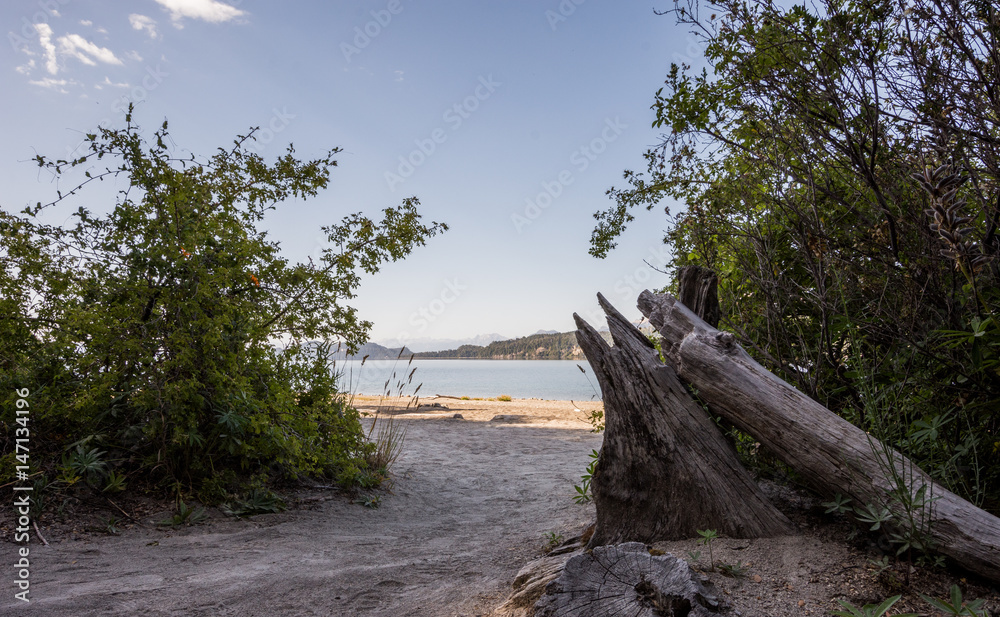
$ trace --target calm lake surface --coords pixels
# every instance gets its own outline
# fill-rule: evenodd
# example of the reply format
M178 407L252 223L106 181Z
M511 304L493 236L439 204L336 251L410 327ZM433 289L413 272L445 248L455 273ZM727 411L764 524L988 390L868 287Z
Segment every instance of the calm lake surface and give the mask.
M410 383L403 388L403 395L412 394L418 384L423 384L419 392L420 396L441 395L491 398L506 394L514 398L534 398L583 402L600 399L600 387L587 361L476 360L454 359L428 360L414 360L409 366L406 361L366 361L362 367L361 361L339 361L336 369L343 372L342 385L356 393L377 395L384 393L387 379L394 395L398 389L397 382L406 383L412 370L416 368ZM581 372L578 365L587 372Z

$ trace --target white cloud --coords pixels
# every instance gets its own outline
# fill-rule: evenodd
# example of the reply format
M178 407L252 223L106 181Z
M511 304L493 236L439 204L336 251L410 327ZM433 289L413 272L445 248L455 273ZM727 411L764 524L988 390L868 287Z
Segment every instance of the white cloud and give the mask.
M86 64L92 66L99 62L116 65L124 64L111 50L97 45L76 34L70 34L58 38L60 54L74 57Z
M130 14L128 18L133 29L146 32L152 39L158 39L159 35L156 29L156 21L147 16L138 14Z
M169 11L171 19L177 28L183 27L181 22L183 18L199 19L213 23L220 23L229 21L246 14L245 12L216 0L154 0Z
M38 34L46 71L53 76L57 75L60 70L60 57L73 57L90 66L95 66L98 62L115 65L124 64L110 49L98 45L77 34L69 34L58 37L53 43L53 30L47 23L38 23L33 26ZM23 74L29 74L36 64L32 59L28 64L16 67L17 71ZM56 83L60 80L43 80L44 84L40 82L31 82L46 87L51 87L65 85ZM32 57L36 54L25 48L25 53Z
M92 26L93 22L90 20L82 20L79 22L81 26L82 25L87 27Z
M63 87L71 83L76 83L63 79L56 79L47 77L40 80L32 80L28 82L31 84L50 89L56 90L61 93L67 93L67 90Z
M51 42L52 32L51 27L46 23L35 24L35 29L39 36L40 43L43 49L46 61L46 69L50 74L54 75L58 73L58 65L56 57L56 46Z
M116 83L111 81L109 77L106 76L104 81L98 86L109 86L117 88L126 88L130 87L130 84L126 82Z
M142 62L143 58L137 51L133 50L127 53L126 55L128 58L138 62Z
M36 65L35 59L30 59L27 64L15 67L15 70L19 73L26 75L29 75L31 71Z

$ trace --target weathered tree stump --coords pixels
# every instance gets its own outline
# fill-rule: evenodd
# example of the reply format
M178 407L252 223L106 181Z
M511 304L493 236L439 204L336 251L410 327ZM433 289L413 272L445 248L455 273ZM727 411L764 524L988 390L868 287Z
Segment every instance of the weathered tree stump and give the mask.
M517 574L512 585L512 593L504 603L493 612L492 617L532 617L535 613L535 604L545 592L546 588L562 574L566 562L572 557L583 552L593 530L593 524L580 535L566 541L544 556L525 564Z
M631 541L648 542L696 537L698 529L712 529L731 537L762 537L789 533L790 523L767 499L740 463L737 454L705 411L693 400L670 367L663 364L650 342L599 294L598 298L607 315L614 346L609 346L597 332L576 314L577 337L602 387L605 413L605 436L599 460L590 483L597 514L596 526L588 548Z
M639 308L662 335L662 348L668 364L698 391L698 395L719 414L765 445L821 494L832 496L838 492L859 504L887 505L897 513L896 525L906 518L889 496L897 486L888 470L893 469L908 481L913 493L923 488L933 500L928 507L929 523L923 532L929 534L936 551L973 572L995 581L1000 581L1000 520L937 484L917 466L895 451L886 457L881 443L757 364L735 341L734 336L711 327L675 298L667 294L657 295L645 290L639 297Z
M589 553L577 555L568 560L559 578L548 586L545 593L535 605L535 617L605 617L616 616L643 617L709 617L720 609L720 603L707 579L703 580L683 561L669 554L652 556L643 543L625 543L619 545L598 547Z

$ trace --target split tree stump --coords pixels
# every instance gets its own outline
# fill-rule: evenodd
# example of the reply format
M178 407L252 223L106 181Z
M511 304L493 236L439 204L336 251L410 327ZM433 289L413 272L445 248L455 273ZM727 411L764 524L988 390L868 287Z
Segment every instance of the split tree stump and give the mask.
M652 344L599 294L598 300L606 313L614 345L610 347L591 326L576 314L577 338L602 386L605 414L605 434L599 460L590 483L597 514L596 529L587 547L634 541L646 543L696 537L698 529L714 529L724 536L747 538L780 535L790 532L790 523L767 499L739 461L737 454L704 409L693 400L672 369L661 361Z

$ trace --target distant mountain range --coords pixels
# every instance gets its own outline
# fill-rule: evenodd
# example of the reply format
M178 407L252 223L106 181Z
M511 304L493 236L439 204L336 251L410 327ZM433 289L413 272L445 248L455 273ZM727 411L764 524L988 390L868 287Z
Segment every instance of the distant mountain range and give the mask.
M434 351L457 348L463 345L473 345L484 346L496 341L509 339L509 337L496 333L490 333L462 339L441 339L427 338L411 339L406 341L406 346L410 351L417 352ZM399 346L399 341L385 340L379 340L378 344L390 349L394 347L398 352Z
M553 359L573 360L586 358L578 344L574 332L559 332L555 330L540 330L534 334L524 337L509 339L497 333L486 334L464 339L435 339L427 338L410 340L405 347L392 346L391 341L370 342L362 346L356 354L349 358L360 359L366 356L371 360L392 360L401 357L407 360L412 353L416 358L516 359L540 360ZM599 331L610 344L610 334L606 326ZM641 329L645 334L651 330L647 322ZM340 359L347 357L340 351L335 358Z
M541 333L515 339L492 342L486 346L462 345L455 349L418 353L415 358L443 358L545 360L568 360L581 359L585 357L582 350L577 343L574 332L561 333L553 332L549 333Z
M413 352L409 349L405 347L388 348L376 343L369 342L361 346L356 354L348 356L344 350L338 350L331 358L336 360L353 359L361 360L366 357L370 360L393 360L401 357L405 363Z

